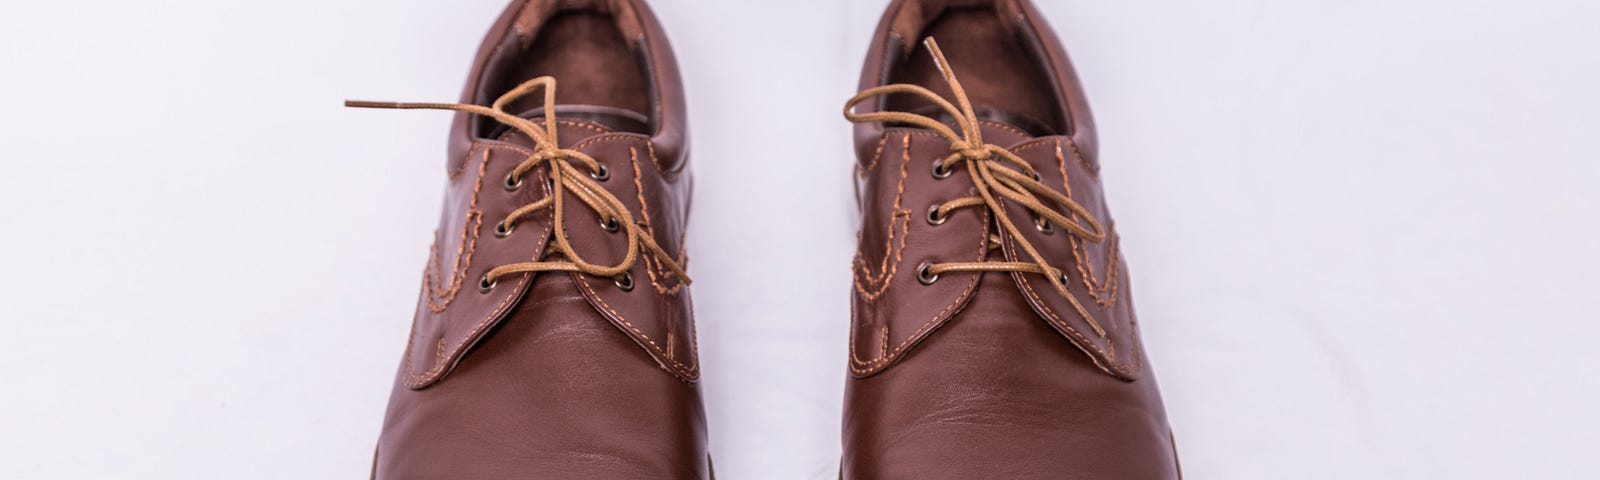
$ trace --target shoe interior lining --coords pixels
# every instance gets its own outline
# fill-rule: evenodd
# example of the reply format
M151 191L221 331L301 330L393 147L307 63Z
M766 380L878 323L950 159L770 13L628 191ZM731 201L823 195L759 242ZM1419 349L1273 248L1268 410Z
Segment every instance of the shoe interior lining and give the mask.
M504 63L487 71L482 98L492 99L526 81L542 76L552 76L557 80L556 101L557 105L592 106L595 111L620 110L627 117L644 117L649 110L649 83L639 55L624 37L616 19L609 14L588 10L569 10L555 13L538 26L531 41L504 41L495 61ZM514 114L543 108L543 94L535 94L515 101L507 109Z
M1043 129L1040 133L1057 134L1066 132L1066 124L1049 76L1034 52L1012 26L1008 26L992 7L969 6L947 8L923 28L920 35L906 40L917 43L900 62L894 62L889 78L890 83L906 83L924 86L950 99L952 93L931 57L921 44L921 39L931 36L937 40L976 109L993 112L990 117L1016 117L1015 123L1027 124L1028 130ZM933 106L930 102L905 95L896 95L889 99L887 107L899 111L919 111Z

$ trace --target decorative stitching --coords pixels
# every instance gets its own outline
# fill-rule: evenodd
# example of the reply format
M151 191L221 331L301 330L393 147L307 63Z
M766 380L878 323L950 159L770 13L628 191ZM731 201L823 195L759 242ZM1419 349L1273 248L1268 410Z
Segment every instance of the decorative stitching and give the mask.
M411 337L408 341L406 348L407 353L402 370L408 373L405 382L407 386L414 389L419 388L438 378L446 367L445 358L442 351L436 353L435 365L427 371L419 373L411 373L412 356L411 352L417 323L413 322ZM508 305L521 295L509 295L490 312L491 313L471 329L465 337L452 348L452 353L461 350L470 342L474 342L493 319L499 316ZM513 287L513 291L520 290L530 281L533 275L524 275ZM444 340L441 336L440 341Z
M425 271L425 297L429 310L436 313L444 312L454 300L462 287L467 271L470 267L482 222L482 212L474 210L468 212L466 223L464 222L453 271L448 288L440 288L442 283L439 279L440 270L438 250L438 232L435 230L435 242L430 248L429 262Z
M599 142L615 139L639 139L640 135L625 133L608 133L591 137L569 148L575 150L581 149Z
M651 159L652 164L656 167L658 175L667 180L677 180L687 162L677 162L676 170L668 170L662 166L654 148L654 138L640 137L644 138L647 151Z
M1122 368L1126 368L1116 362L1115 345L1108 341L1103 349L1083 335L1074 327L1068 324L1055 313L1053 308L1043 308L1046 317L1050 322L1063 328L1068 335L1079 341L1073 343L1081 349L1086 346L1103 356L1115 366ZM1025 293L1032 299L1042 305L1044 300L1033 288L1030 282L1024 280L1016 283L1021 284ZM1012 248L1011 239L1005 238L1008 248ZM1091 356L1098 365L1101 361ZM1080 317L1088 312L1079 311Z
M1107 229L1109 243L1105 267L1106 277L1104 284L1097 280L1090 263L1085 242L1076 236L1069 237L1075 262L1084 286L1094 300L1103 308L1110 308L1116 303L1117 274L1118 270L1117 265L1120 260L1120 237L1116 234L1114 222L1108 222ZM1065 193L1069 198L1073 195L1069 177L1065 167L1066 162L1059 139L1055 147L1055 154ZM1069 213L1074 221L1079 221L1078 213Z
M947 315L962 307L981 278L982 274L972 274L971 278L960 296L907 337L892 350L886 350L872 360L861 360L857 352L856 332L858 328L851 328L850 351L851 361L850 370L857 375L866 375L882 369L892 362L912 344L926 333L931 331ZM989 238L990 216L986 211L980 211L981 220L979 232L978 255L975 261L982 261L987 255L987 246ZM855 301L851 305L853 319L858 319Z
M1110 244L1107 261L1107 279L1104 284L1094 279L1092 265L1088 265L1086 243L1076 237L1069 238L1071 248L1086 289L1099 305L1109 309L1116 301L1115 291L1117 284L1115 264L1120 263L1120 237L1115 233L1114 224L1107 227ZM1017 154L1047 145L1054 145L1058 163L1058 172L1062 175L1064 191L1068 196L1072 196L1070 181L1065 168L1065 159L1060 143L1065 141L1076 149L1069 138L1063 137L1040 138L1021 145L1011 150ZM1088 166L1081 156L1077 156L1078 162L1087 168ZM1071 217L1077 219L1077 214L1072 212Z
M484 159L480 166L467 211L467 217L464 221L455 259L455 265L449 286L443 289L439 276L442 270L438 254L439 232L435 230L435 241L430 247L430 257L425 272L425 297L428 308L435 313L443 312L455 299L465 281L465 277L474 256L482 222L482 212L477 208L483 180L488 163L489 149L484 149ZM468 159L478 150L478 143L469 148Z
M1036 138L1025 141L1008 150L1019 154L1025 151L1040 147L1047 145L1052 145L1059 146L1060 142L1065 141L1072 152L1076 161L1092 174L1098 173L1099 169L1097 165L1087 160L1081 153L1076 143L1070 137L1064 136L1049 136Z
M1014 126L993 120L982 119L978 120L980 124L986 124L990 126L1010 131L1025 137L1032 136L1027 132Z
M1082 154L1077 144L1069 137L1060 137L1067 142L1076 160L1091 174L1097 174L1100 170L1098 162L1089 162Z
M649 236L655 237L655 233L651 227L649 211L642 184L642 175L637 156L637 148L629 146L630 161L634 174L634 182L636 189L637 199L641 207L641 220L638 222ZM660 280L666 278L669 272L665 271L662 263L651 255L645 255L646 271L654 288L663 295L668 296L676 295L681 289L683 285L680 278L672 287L664 287ZM686 268L685 248L684 243L686 236L687 229L683 229L679 239L677 260L679 265Z
M1117 362L1117 356L1114 344L1107 340L1104 350L1083 335L1075 328L1066 323L1053 309L1047 306L1041 309L1045 318L1053 324L1063 327L1069 336L1079 341L1074 343L1078 348L1091 350L1104 356L1113 365L1109 368L1101 364L1101 360L1091 353L1090 358L1104 369L1130 371L1128 365ZM1039 305L1045 305L1042 297L1033 289L1031 282L1014 273L1024 292ZM1059 139L1052 139L1051 142L1037 141L1023 145L1011 150L1016 153L1049 144L1056 145L1059 149ZM1091 315L1072 299L1068 299L1069 303L1073 303L1076 311L1081 317L1087 318ZM1013 241L1009 236L1004 236L1007 249L1014 252L1015 248ZM1064 158L1062 162L1063 176L1065 182L1064 163ZM1070 195L1070 186L1067 195Z
M1089 354L1091 360L1101 368L1125 377L1133 377L1143 365L1137 348L1138 336L1134 332L1135 351L1131 359L1133 364L1120 362L1115 345L1108 341L1103 348L1091 341L1049 308L1041 308L1046 319L1075 341L1071 343L1081 350L1091 351L1100 355ZM850 370L857 375L871 374L893 363L907 348L939 323L940 318L966 303L958 299L912 333L891 350L884 344L879 347L884 349L880 355L870 360L862 360L857 345L858 328L851 328L850 353ZM1026 280L1018 282L1025 294L1035 302L1044 306L1043 299ZM980 251L979 262L985 256L989 222L988 214L984 212L983 235L980 239ZM1050 144L1059 145L1059 140L1054 143L1042 141L1030 142L1011 150L1016 153ZM966 288L969 293L982 275L974 275ZM1107 285L1114 285L1117 277L1115 273L1108 273ZM1007 248L1014 251L1013 239L1006 236L1005 243ZM1108 268L1120 268L1120 261L1108 260ZM852 317L859 318L856 302L851 303ZM1074 146L1075 156L1082 165L1088 166ZM1082 316L1088 316L1088 312L1079 305L1076 311ZM887 340L887 325L883 330L883 339ZM1059 161L1064 171L1064 154ZM1120 251L1113 257L1120 259ZM1113 236L1113 247L1118 243ZM1102 356L1109 365L1102 363ZM1114 297L1108 303L1115 303Z
M851 328L850 349L851 371L858 375L867 375L882 369L894 361L912 344L938 325L941 319L963 306L982 276L974 273L960 296L944 309L936 314L907 337L892 350L886 349L872 360L861 360L857 350L857 328ZM987 256L990 219L989 213L983 210L980 214L980 226L976 261L981 261ZM893 131L899 131L906 135L923 135L942 140L936 133L922 130L895 128L884 131L884 140ZM852 319L859 321L856 302L852 301L851 305ZM857 256L861 255L859 240Z
M643 345L661 367L688 381L698 380L698 364L690 365L678 361L668 353L646 333L629 321L590 286L586 278L577 273L571 273L570 276L586 297L615 323L620 323L621 327L634 334L637 340L643 340ZM609 134L595 137L572 148L578 149L603 140L617 138L638 140L640 136L629 134ZM693 346L696 358L698 357L697 346ZM651 144L646 139L646 145Z
M1075 341L1071 344L1086 352L1093 352L1089 358L1104 370L1111 371L1130 379L1142 361L1138 356L1138 352L1134 352L1133 366L1118 361L1117 348L1110 341L1103 348L1089 339L1047 306L1042 313L1051 325L1061 326L1060 330ZM966 303L958 299L921 326L892 350L888 349L877 357L862 361L856 341L859 328L851 328L850 351L850 371L855 374L869 374L882 369L894 362L911 345L938 323L940 318ZM984 247L989 239L989 214L984 213L984 234L979 240L979 262L987 251ZM1028 297L1043 306L1043 299L1026 280L1018 282ZM1016 147L1013 152L1021 152L1054 143L1043 141L1036 141ZM974 275L967 287L969 292L983 275ZM1013 238L1005 237L1005 246L1014 252ZM851 317L859 317L855 302L851 302ZM1086 310L1079 309L1077 314L1088 315ZM1134 342L1138 342L1138 334L1134 333ZM1106 358L1107 365L1102 365L1102 358ZM1062 156L1061 163L1067 162ZM1107 283L1113 282L1107 277Z
M1068 324L1050 308L1046 304L1046 308L1035 309L1042 312L1045 318L1053 324L1061 327L1062 331L1077 341L1071 342L1081 350L1092 350L1104 357L1112 365L1108 367L1096 356L1090 353L1091 360L1103 369L1133 372L1128 365L1117 362L1117 356L1114 344L1108 340L1104 349L1084 336L1074 327ZM1024 293L1037 304L1044 305L1044 301L1027 280L1020 278L1021 273L1013 273L1013 277L1019 277L1017 283L1022 286ZM1009 236L1003 236L1007 249L1011 251L1016 251ZM1088 316L1088 312L1077 306L1076 312L1081 316ZM1121 374L1131 376L1131 373Z
M964 304L965 303L957 300L935 315L899 344L891 351L885 351L878 357L869 361L861 361L856 352L854 337L851 341L852 371L862 375L872 372L894 360L901 353L915 340L919 338L925 332L930 331L940 318ZM982 275L973 274L966 289L969 290L975 287ZM855 365L866 367L857 369ZM855 329L852 329L853 338Z
M475 142L469 149L463 165L450 175L452 180L464 172L474 152L481 147L485 153L469 207L469 217L476 211L478 228L473 231L475 237L481 230L481 212L475 209L492 151L498 149L513 151L526 155L533 155L530 150L514 144L488 144ZM415 340L417 323L414 319L408 339L402 370L405 374L404 383L411 388L420 388L437 379L448 366L446 362L447 352L442 348L436 349L434 365L426 372L412 373L412 350ZM448 352L452 356L473 342L481 340L481 334L492 321L501 316L509 305L521 295L512 294L505 297ZM606 134L592 137L572 148L576 149L613 138L640 138L632 134ZM431 310L438 314L448 305L441 306L435 311L430 297L429 274L426 270L422 296L429 301ZM529 283L535 275L521 275L510 291L519 292ZM602 132L599 128L574 121L558 121L558 125L566 125L591 129ZM470 260L475 254L475 238L472 250L458 253L458 263L463 252L467 259L466 264L470 266ZM435 233L436 243L430 254L430 265L436 264L437 232ZM541 238L549 237L552 227L547 225ZM659 166L654 157L653 146L647 140L647 146L651 149L652 160ZM499 140L504 141L516 132L504 133ZM441 348L445 339L441 337L438 342ZM546 189L541 181L536 188ZM464 275L468 268L463 268L460 275Z
M902 207L902 200L904 195L910 160L910 135L906 134L903 138L902 160L898 185L884 247L884 254L878 270L878 275L873 275L862 252L858 249L855 263L857 268L854 282L858 292L870 303L881 297L887 289L901 262L907 240L909 235L911 211ZM900 227L900 233L896 236L895 229L897 222ZM877 284L875 288L868 288L866 284ZM898 236L899 242L898 249L894 242ZM879 152L881 156L882 141ZM876 159L872 164L877 165Z
M414 374L411 368L413 355L412 350L414 344L418 322L414 319L408 339L402 370L406 375L402 381L410 388L416 389L427 385L441 376L447 367L445 351L437 350L434 364L429 370ZM522 295L512 294L506 296L450 350L450 355L460 352L471 343L481 340L481 334L496 319L503 315L510 304ZM486 172L487 164L493 159L489 152L495 149L511 150L526 155L532 155L528 150L509 144L494 145L474 143L471 148L481 147L485 149L483 164L480 168L480 172ZM524 275L511 287L510 292L521 292L535 275ZM546 225L540 238L548 238L553 225ZM545 194L549 194L543 182L537 182L536 187ZM428 293L426 282L422 293L425 297ZM482 173L480 173L478 187L481 187ZM445 341L442 336L439 341Z
M566 126L586 129L600 134L617 133L610 130L603 128L592 122L580 120L568 119L560 119L556 121L558 126ZM508 130L501 135L501 140L520 136L527 136L516 130ZM546 120L541 118L533 120L535 124L540 125L548 124Z
M1026 151L1049 144L1051 143L1044 140L1047 140L1042 138L1040 139L1034 139L1018 145L1014 148L1008 149L1015 154L1020 154Z
M886 325L881 328L880 343L880 352L889 352L890 336L889 327ZM881 354L879 358L883 358Z
M594 131L598 133L606 133L609 131L591 122L569 119L557 119L557 126L569 126L583 128ZM540 119L539 123L544 123L546 122Z
M481 192L491 152L496 149L513 151L529 155L533 153L514 145L486 145L475 143L468 150L468 164L473 153L482 150L484 159L480 164L467 210L467 219L464 221L455 259L455 264L449 285L445 286L440 276L442 268L438 254L439 232L435 231L435 241L430 247L430 256L425 272L425 282L427 293L424 297L430 311L437 313L445 311L458 295L466 281L465 277L470 268L475 255L476 246L481 234L483 212L477 208L481 197Z
M630 322L606 302L578 273L572 273L575 282L587 295L598 303L602 310L618 321L628 330L634 333L639 339L643 340L652 352L659 363L670 363L673 368L683 376L690 379L697 378L698 365L690 366L679 362L664 353L661 347L644 332Z
M1109 228L1114 228L1114 224L1110 224L1107 229L1110 236L1106 262L1106 279L1104 285L1098 281L1089 262L1086 247L1081 240L1073 240L1073 253L1082 282L1091 296L1103 308L1109 309L1115 305L1117 298L1116 292L1119 284L1117 266L1120 262L1120 236Z
M863 166L857 163L856 168L858 175L864 175L876 167L880 160L884 149L889 137L886 131L881 137L871 161L868 165ZM909 139L909 132L907 134Z

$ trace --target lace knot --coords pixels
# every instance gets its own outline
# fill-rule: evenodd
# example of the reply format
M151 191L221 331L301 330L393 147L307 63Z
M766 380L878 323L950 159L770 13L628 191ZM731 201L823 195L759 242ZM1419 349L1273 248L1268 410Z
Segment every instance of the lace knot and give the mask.
M976 161L986 161L993 158L993 145L974 145L964 142L953 146L953 150L964 158L970 159Z
M530 139L533 151L508 177L508 188L515 188L524 174L541 165L548 166L552 190L549 196L510 212L499 224L513 227L518 220L536 211L548 209L552 211L553 225L552 241L546 254L564 257L561 261L533 261L498 266L486 273L481 281L486 291L493 288L496 279L509 275L547 271L567 271L596 276L617 278L619 287L626 284L631 290L632 280L628 273L643 253L652 257L685 285L691 282L678 261L664 251L649 232L635 223L625 203L597 183L609 177L603 164L583 152L559 147L557 121L554 109L556 80L551 77L539 77L523 83L502 95L490 106L467 104L346 101L348 107L403 109L431 109L464 112L489 117L513 128ZM566 234L564 199L570 195L600 217L608 232L625 231L627 246L624 258L612 265L591 263L581 256ZM516 100L540 90L544 93L544 125L507 112L505 108ZM590 172L583 175L574 164L580 164Z

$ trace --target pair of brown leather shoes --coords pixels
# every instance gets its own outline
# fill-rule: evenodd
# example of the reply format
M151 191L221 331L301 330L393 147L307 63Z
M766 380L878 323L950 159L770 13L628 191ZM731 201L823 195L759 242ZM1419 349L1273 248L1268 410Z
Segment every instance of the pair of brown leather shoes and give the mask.
M1102 198L1093 124L1077 79L1057 39L1028 0L894 0L877 29L861 80L863 92L845 106L856 136L862 227L854 268L853 309L841 477L850 479L1019 478L1169 479L1179 476L1171 437L1148 361L1142 351L1116 232ZM683 237L689 203L685 101L672 51L660 25L643 0L515 0L492 28L479 52L460 104L350 103L354 106L458 111L450 134L445 206L376 455L373 476L382 479L602 478L711 478Z

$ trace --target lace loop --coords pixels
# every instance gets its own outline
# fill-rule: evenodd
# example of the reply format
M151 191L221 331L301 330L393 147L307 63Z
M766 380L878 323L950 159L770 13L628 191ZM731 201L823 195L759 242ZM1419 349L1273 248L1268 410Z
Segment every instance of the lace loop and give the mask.
M640 227L621 200L597 183L605 180L599 172L610 173L603 164L583 152L559 147L555 101L556 79L546 76L524 82L496 99L489 107L471 104L347 101L345 106L359 108L448 110L486 116L513 128L529 137L533 144L533 153L510 172L506 180L508 189L520 186L524 175L541 165L548 166L551 189L550 195L511 211L500 223L509 233L520 219L538 211L549 209L553 212L553 238L542 258L558 254L566 261L534 261L502 265L489 270L479 282L484 291L491 290L500 278L516 274L549 271L565 271L615 279L620 286L625 277L631 291L631 277L628 273L643 251L652 256L674 276L686 285L692 282L676 260L657 244L649 232ZM584 258L567 239L564 205L569 195L584 204L600 218L601 225L618 225L628 241L622 261L609 265L594 263ZM544 125L508 112L504 109L514 101L540 90L544 93L543 113Z
M949 142L951 153L936 164L936 174L962 166L968 171L978 195L955 199L936 206L929 215L948 216L952 210L982 205L990 211L995 223L1007 232L1032 262L977 262L931 263L919 269L919 279L937 278L940 273L1001 271L1044 275L1060 295L1067 299L1100 337L1107 334L1068 289L1060 269L1053 267L1009 217L1001 201L1010 201L1033 213L1037 219L1063 228L1068 233L1095 244L1104 241L1106 234L1102 226L1087 209L1064 194L1048 187L1040 181L1037 171L1025 160L1001 146L984 142L978 117L965 91L936 41L930 37L924 43L953 94L954 103L924 87L910 84L898 84L868 88L846 102L843 115L853 123L903 123L932 130ZM866 100L893 94L907 94L932 103L955 121L955 129L933 117L900 111L875 111L856 113L855 107ZM991 240L991 248L997 248L999 242Z

